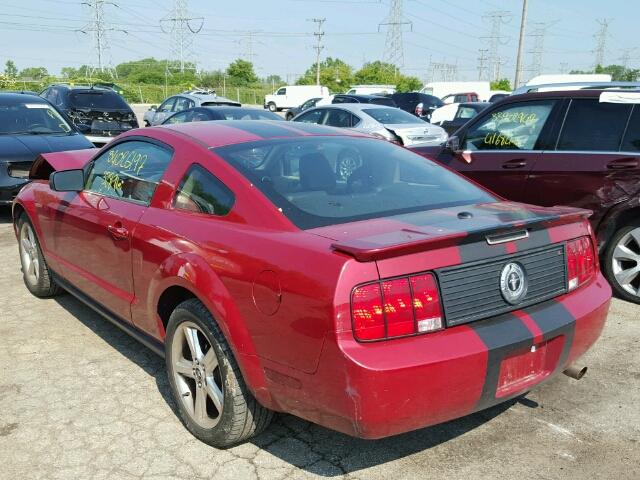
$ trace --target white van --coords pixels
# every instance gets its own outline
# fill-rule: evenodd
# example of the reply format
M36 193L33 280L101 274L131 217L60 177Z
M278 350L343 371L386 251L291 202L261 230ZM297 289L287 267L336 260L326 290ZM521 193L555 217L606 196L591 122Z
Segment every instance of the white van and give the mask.
M328 97L330 94L327 87L314 85L288 85L280 88L273 94L265 96L264 104L264 108L268 109L273 112L295 107L299 106L311 98L322 97Z

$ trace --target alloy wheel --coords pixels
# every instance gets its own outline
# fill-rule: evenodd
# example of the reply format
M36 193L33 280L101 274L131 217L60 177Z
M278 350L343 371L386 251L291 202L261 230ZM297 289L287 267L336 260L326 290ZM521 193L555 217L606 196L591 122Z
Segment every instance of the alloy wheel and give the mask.
M202 428L209 429L217 425L220 420L223 409L224 399L224 391L218 359L214 349L202 331L194 322L184 322L179 325L173 337L171 348L171 361L173 373L178 395L190 417Z
M22 269L26 279L30 285L35 285L38 283L40 274L40 257L34 232L30 224L25 222L20 229L20 242L19 244Z
M612 257L612 270L615 280L621 288L630 294L637 297L640 296L640 226L630 231L621 238L615 246Z

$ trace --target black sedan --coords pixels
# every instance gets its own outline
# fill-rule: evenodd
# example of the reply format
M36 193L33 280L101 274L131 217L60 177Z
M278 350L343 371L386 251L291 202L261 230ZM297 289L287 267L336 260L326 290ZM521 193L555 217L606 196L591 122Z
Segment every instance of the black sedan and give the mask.
M22 186L28 182L28 174L33 162L40 153L93 148L92 144L72 126L64 118L51 104L37 95L18 93L0 93L0 205L9 205Z
M241 107L230 107L212 106L210 107L197 107L181 111L169 117L162 123L163 125L201 121L222 120L278 120L283 121L283 118L275 113L266 110Z
M322 97L316 97L308 100L302 104L297 107L295 107L288 109L285 115L285 119L290 121L291 120L300 113L310 108L315 107L318 101L322 99Z
M408 92L404 93L394 93L391 97L398 107L399 108L420 118L428 122L434 110L444 105L443 101L435 96L417 92Z
M443 121L440 125L450 136L452 134L483 110L492 104L491 103L485 102L466 102L459 104L455 115L452 120Z

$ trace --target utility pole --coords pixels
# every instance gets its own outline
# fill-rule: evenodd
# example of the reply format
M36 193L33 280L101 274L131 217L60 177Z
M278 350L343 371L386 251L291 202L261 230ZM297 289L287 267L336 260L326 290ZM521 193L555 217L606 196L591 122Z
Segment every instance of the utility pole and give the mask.
M200 32L203 26L204 18L192 16L188 11L188 0L174 0L173 8L165 17L160 20L160 25L163 32L171 35L171 43L174 57L178 59L181 72L184 72L187 61L191 54L190 49L193 43L193 39L194 35Z
M511 18L511 13L507 11L492 11L483 17L491 21L491 34L487 37L482 38L489 41L489 59L492 69L491 79L494 81L500 80L500 69L504 62L501 58L499 52L500 45L506 45L509 40L501 35L501 26L509 22Z
M527 14L528 0L523 0L523 3L518 45L516 65L514 83L514 88L519 88L521 81L521 75L523 59L523 53L525 34L526 22Z
M487 80L487 73L488 69L487 64L488 56L487 58L488 49L479 49L478 65L478 80Z
M383 58L385 62L395 66L394 74L398 75L398 69L404 68L403 25L409 25L412 32L412 22L403 20L403 0L391 0L390 5L389 13L385 21L379 24L378 31L384 26L388 27L386 38L386 47Z
M107 32L116 31L127 33L125 30L115 28L107 23L105 19L104 5L119 6L115 3L107 0L88 0L81 3L90 7L90 23L78 31L86 34L90 32L93 34L94 49L96 54L97 66L93 68L90 73L91 77L96 69L101 73L109 73L112 77L117 78L117 73L113 67L111 67L110 62L107 58L108 53L110 49Z
M611 20L609 19L596 20L600 24L600 28L594 36L596 39L596 47L593 52L595 55L595 68L599 66L603 66L605 53L606 53L606 43L608 36L608 27Z
M321 53L324 48L322 44L323 37L325 33L322 28L326 18L312 18L311 21L317 24L317 29L314 35L316 38L316 45L313 47L316 51L316 85L320 85L320 57Z

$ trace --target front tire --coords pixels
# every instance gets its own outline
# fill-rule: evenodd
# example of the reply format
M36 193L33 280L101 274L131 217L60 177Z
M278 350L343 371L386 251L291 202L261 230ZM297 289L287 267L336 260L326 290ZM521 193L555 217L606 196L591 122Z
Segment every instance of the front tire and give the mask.
M28 290L37 297L42 298L51 297L61 293L62 289L55 283L51 272L47 265L43 255L33 226L26 215L22 214L19 218L17 223L19 235L19 250L24 283Z
M604 273L616 294L623 299L635 303L640 303L640 223L635 223L621 228L615 233L608 243L607 247L604 254Z
M277 111L277 107L275 103L271 102L269 102L268 105L268 110L271 112L275 112Z
M261 406L247 388L238 365L226 340L214 319L204 305L198 299L191 299L180 304L170 316L165 341L165 357L170 386L182 423L197 439L215 447L227 447L245 440L263 431L269 424L273 416L273 412Z

